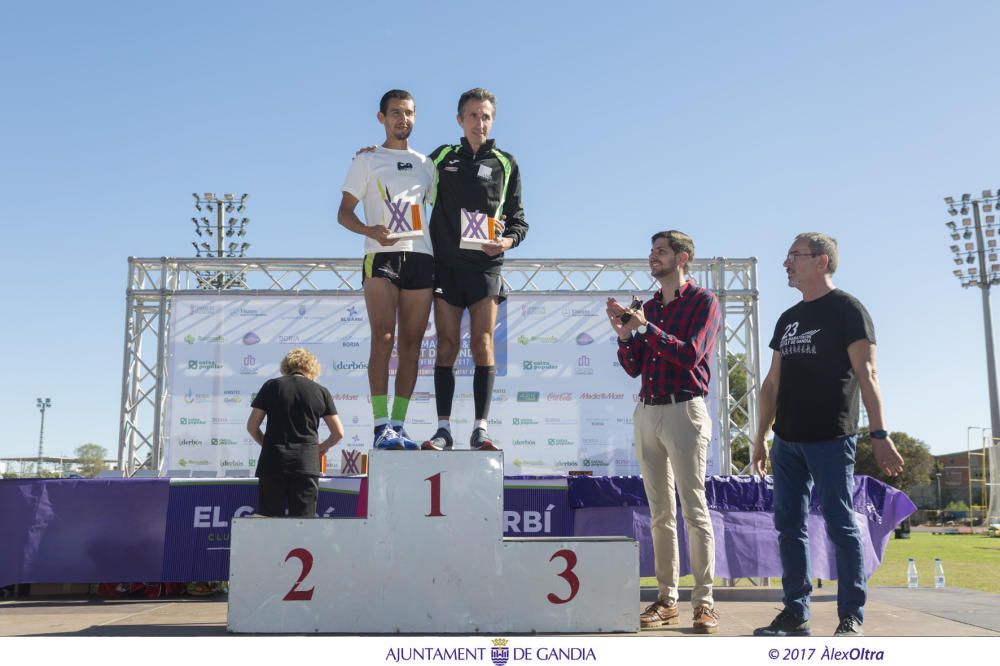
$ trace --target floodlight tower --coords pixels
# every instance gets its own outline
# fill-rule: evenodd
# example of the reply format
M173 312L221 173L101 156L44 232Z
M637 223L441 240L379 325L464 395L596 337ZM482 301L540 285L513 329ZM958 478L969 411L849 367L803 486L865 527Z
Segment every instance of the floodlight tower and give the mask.
M205 216L191 218L197 237L215 238L215 248L208 242L200 242L192 241L197 257L243 258L250 247L250 243L240 240L246 236L246 227L250 221L248 217L224 219L226 214L245 212L245 203L249 195L244 193L237 200L232 193L223 194L221 198L209 192L202 195L194 192L195 208L199 213L206 209L208 213L214 213L215 218L214 222ZM226 282L226 274L206 272L202 276L202 285L207 288L214 287L220 290Z
M44 420L46 409L52 406L51 398L36 398L36 405L40 411L41 415L41 419L38 456L37 465L37 472L39 477L41 477L41 470L43 454Z
M991 286L1000 284L1000 262L997 246L999 226L997 222L997 207L1000 203L1000 190L995 194L990 190L983 190L980 198L972 199L970 193L962 194L960 203L950 196L944 198L949 216L956 217L960 215L961 225L954 220L946 221L953 243L950 247L956 267L952 272L959 280L963 288L977 287L981 290L986 347L988 382L992 432L1000 435L1000 405L998 399L990 297ZM972 217L968 217L971 205Z

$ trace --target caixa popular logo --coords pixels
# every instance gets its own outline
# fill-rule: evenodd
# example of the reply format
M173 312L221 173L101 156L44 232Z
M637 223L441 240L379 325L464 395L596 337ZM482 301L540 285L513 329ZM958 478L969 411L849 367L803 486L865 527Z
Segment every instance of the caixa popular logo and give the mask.
M530 510L520 511L505 510L503 513L504 531L512 533L535 534L541 533L549 535L552 531L552 522L551 515L556 505L550 503L543 512Z
M536 391L520 391L517 393L516 400L518 402L539 402L540 392Z
M538 371L557 370L559 366L544 360L525 360L521 362L523 371L531 371L533 372Z
M203 370L220 369L224 367L222 362L211 360L198 360L193 359L188 360L187 367L190 370Z

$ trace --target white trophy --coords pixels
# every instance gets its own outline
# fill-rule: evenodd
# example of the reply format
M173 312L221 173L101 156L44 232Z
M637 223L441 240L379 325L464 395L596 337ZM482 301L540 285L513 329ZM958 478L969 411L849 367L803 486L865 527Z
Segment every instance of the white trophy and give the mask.
M483 245L494 242L497 237L497 223L496 219L478 211L469 211L463 208L461 210L462 222L461 227L462 231L460 245L461 249L482 250Z
M411 204L403 200L393 201L385 198L383 202L388 209L390 217L387 224L389 231L388 239L409 239L423 236L424 232L419 204Z

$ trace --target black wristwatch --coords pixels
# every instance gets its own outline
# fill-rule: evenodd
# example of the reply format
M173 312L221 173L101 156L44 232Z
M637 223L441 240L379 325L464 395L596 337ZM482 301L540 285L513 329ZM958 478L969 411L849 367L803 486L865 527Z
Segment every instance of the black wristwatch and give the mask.
M882 440L887 439L888 435L887 431L883 430L877 430L869 432L872 439L878 439Z

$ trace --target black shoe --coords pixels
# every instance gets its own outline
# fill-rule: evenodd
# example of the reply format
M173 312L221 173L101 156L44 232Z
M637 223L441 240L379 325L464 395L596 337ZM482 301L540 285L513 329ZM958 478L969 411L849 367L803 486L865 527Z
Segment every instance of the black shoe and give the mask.
M470 438L470 448L474 450L495 451L500 450L494 444L485 429L481 428L474 429Z
M421 447L422 450L451 450L453 447L453 440L450 431L444 428L439 428L432 437L431 439L424 442Z
M781 611L769 625L765 627L754 629L753 636L811 636L811 630L808 621L786 609Z
M839 624L834 634L835 637L860 637L864 635L863 630L863 622L851 614L841 619Z

